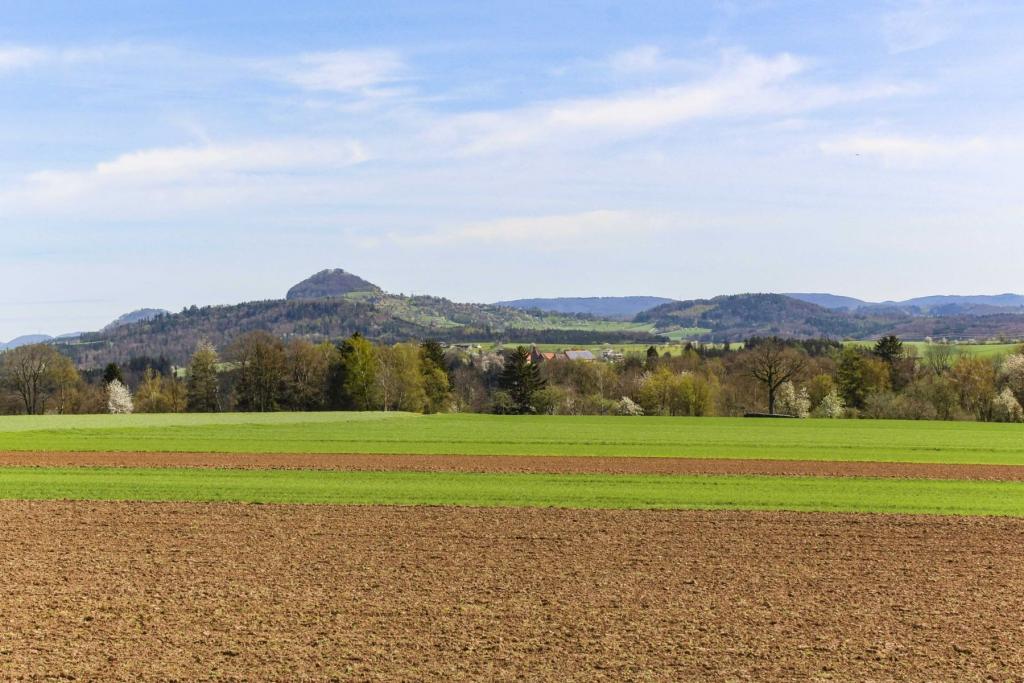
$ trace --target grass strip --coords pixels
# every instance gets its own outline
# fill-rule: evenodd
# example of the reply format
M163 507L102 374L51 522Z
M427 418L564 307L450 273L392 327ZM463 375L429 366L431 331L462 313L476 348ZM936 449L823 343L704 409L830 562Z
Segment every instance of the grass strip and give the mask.
M20 500L103 500L339 504L438 505L493 507L548 507L608 509L716 509L1024 516L1024 482L761 476L646 476L383 472L340 472L174 469L77 468L0 468L0 498Z
M957 422L922 422L861 420L754 420L738 418L649 418L574 416L411 415L390 413L282 413L274 414L77 416L0 417L0 451L78 451L211 452L517 455L576 455L897 462L1024 465L1024 425Z

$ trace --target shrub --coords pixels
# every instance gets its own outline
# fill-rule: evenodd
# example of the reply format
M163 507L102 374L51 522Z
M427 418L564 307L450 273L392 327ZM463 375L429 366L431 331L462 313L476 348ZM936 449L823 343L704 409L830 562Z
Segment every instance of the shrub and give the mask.
M873 393L867 397L864 408L861 414L864 418L885 419L898 419L911 420L936 419L937 415L934 406L926 401L886 391Z

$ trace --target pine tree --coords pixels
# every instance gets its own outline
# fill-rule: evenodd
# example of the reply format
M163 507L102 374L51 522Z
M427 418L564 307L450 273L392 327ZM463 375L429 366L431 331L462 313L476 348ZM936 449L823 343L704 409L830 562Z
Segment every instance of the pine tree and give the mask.
M897 361L903 357L903 343L896 335L889 335L881 338L876 342L873 350L874 354L884 360L891 366Z
M112 362L107 365L104 371L103 378L104 385L108 385L115 380L124 383L124 379L122 371L118 365Z
M539 365L529 363L529 352L525 347L519 346L509 354L505 361L505 365L499 380L500 386L509 394L516 413L525 414L536 412L534 404L534 394L546 386L546 381L541 377Z

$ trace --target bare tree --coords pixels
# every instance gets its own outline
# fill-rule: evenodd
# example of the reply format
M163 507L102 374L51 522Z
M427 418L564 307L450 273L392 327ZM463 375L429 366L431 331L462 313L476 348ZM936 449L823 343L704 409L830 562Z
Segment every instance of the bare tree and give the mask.
M44 413L47 402L60 386L69 364L53 347L45 344L34 344L16 348L3 354L2 360L3 380L20 398L27 414L31 415Z
M795 349L786 347L777 341L771 340L759 344L753 349L749 351L747 358L748 370L753 377L765 385L767 390L769 414L775 415L776 393L782 384L792 379L805 367L806 357Z
M945 343L933 343L926 346L925 356L925 360L928 367L937 375L944 375L950 368L953 364L954 356L954 347Z

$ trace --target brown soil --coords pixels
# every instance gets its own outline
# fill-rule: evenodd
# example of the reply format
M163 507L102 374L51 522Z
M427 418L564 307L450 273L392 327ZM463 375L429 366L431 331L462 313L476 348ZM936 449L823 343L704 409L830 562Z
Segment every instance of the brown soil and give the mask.
M0 453L0 466L74 467L79 466L124 467L197 467L255 469L308 469L376 471L458 471L481 472L650 474L753 474L799 476L854 476L945 479L1024 480L1024 466L1004 465L956 465L913 463L846 462L622 457L409 455L151 453L110 453L88 452L50 453Z
M1020 680L1024 673L1024 520L784 513L600 511L0 501L0 679L157 680L824 680Z

